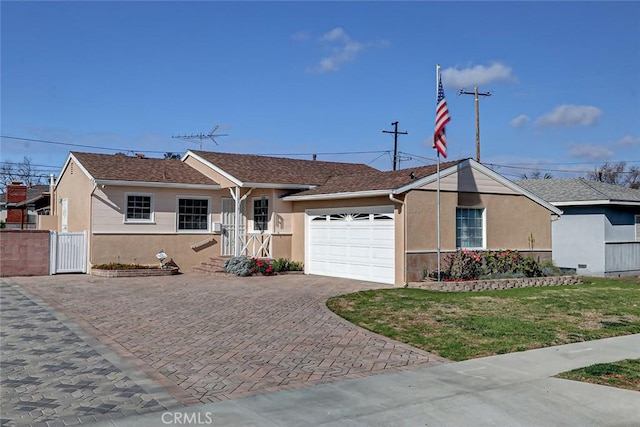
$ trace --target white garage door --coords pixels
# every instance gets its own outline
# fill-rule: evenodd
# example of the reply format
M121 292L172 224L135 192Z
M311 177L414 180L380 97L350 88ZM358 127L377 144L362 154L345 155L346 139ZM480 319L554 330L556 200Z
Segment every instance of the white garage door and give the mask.
M395 276L394 227L393 206L386 207L313 211L307 211L307 255L306 259L307 273L312 274L355 279L393 284Z

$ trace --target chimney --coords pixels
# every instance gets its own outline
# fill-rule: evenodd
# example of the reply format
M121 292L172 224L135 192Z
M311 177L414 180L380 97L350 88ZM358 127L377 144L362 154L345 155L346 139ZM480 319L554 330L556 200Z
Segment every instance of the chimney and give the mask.
M8 185L6 187L6 193L7 213L6 224L22 224L23 220L22 216L23 214L23 209L11 209L11 206L27 200L27 186L22 183L22 181L13 181Z

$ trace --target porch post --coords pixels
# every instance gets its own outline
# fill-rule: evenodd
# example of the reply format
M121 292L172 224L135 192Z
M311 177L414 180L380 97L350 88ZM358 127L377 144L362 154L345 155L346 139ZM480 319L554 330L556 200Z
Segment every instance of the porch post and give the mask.
M234 256L240 256L241 245L240 232L240 207L241 203L240 192L240 187L235 186L235 193L233 196L235 203L235 222L234 226L235 230L234 231L235 235L234 250Z

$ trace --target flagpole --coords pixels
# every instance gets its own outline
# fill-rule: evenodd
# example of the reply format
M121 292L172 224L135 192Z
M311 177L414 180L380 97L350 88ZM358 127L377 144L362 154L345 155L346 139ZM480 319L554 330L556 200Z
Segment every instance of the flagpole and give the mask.
M439 150L435 150L437 151L437 279L439 283L441 280L441 237L440 214L440 154ZM440 65L436 63L436 97L438 96L439 86L439 81Z

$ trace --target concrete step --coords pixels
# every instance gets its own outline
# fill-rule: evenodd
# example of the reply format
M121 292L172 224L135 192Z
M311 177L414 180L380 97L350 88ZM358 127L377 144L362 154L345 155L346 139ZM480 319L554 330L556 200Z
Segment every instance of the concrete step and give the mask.
M193 268L194 271L202 272L210 274L227 274L224 270L224 264L228 258L220 257L213 257L208 260L202 262Z

